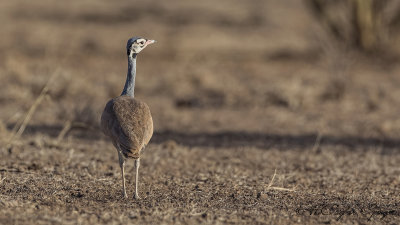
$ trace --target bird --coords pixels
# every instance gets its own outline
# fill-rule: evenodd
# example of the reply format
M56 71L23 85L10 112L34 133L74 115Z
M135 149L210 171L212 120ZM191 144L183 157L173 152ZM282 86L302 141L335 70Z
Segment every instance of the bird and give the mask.
M155 43L155 40L151 40L139 37L133 37L128 40L126 47L128 60L128 69L126 81L121 95L112 99L107 102L101 117L101 129L105 135L109 137L117 150L122 177L122 194L124 198L128 198L126 191L125 178L125 173L124 169L126 160L132 157L135 161L136 174L135 189L135 199L140 199L138 191L139 172L140 162L140 156L149 142L153 134L153 122L150 110L147 104L135 98L134 93L136 73L136 60L138 53L151 44Z

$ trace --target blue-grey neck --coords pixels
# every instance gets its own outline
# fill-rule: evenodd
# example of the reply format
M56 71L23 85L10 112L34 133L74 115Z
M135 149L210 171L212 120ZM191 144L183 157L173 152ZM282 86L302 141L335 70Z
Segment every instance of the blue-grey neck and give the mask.
M135 80L136 74L136 58L137 54L132 54L132 56L128 55L128 69L126 82L122 93L120 94L123 95L127 95L133 97L134 97Z

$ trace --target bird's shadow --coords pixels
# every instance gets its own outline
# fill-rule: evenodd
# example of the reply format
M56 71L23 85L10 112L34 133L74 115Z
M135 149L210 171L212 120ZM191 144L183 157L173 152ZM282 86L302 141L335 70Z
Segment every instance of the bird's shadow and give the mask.
M303 150L312 149L316 147L329 146L342 146L353 150L376 149L386 154L398 152L400 145L400 139L371 137L347 136L319 135L321 136L319 138L317 133L310 133L294 135L290 134L275 134L267 133L226 131L214 133L186 133L168 130L164 131L159 131L155 133L152 139L152 143L162 143L169 140L173 140L182 145L191 146L218 147L224 147L228 148L235 147L255 147L265 149L293 150Z
M295 134L279 134L239 131L224 131L211 133L203 132L192 133L188 132L183 132L172 130L164 130L160 131L155 131L151 140L151 143L161 144L172 139L179 144L191 147L197 146L204 147L228 148L237 147L255 147L265 149L293 150L306 150L314 148L316 144L318 135L315 133ZM348 149L360 150L373 148L378 149L385 154L399 152L400 139L391 138L365 137L347 135L345 136L322 135L318 144L320 147L327 146L342 146ZM57 137L63 127L57 125L53 126L49 125L31 125L26 128L24 135L45 134L51 137ZM106 138L99 129L92 130L84 129L78 129L72 131L68 134L76 138L92 140L97 140ZM7 126L12 128L12 125Z

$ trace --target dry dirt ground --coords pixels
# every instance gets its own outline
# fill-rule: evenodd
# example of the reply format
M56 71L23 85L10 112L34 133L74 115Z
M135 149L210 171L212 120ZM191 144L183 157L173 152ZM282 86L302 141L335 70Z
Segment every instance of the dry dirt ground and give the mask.
M366 57L330 42L323 30L309 14L302 1L293 0L245 1L126 1L71 1L67 4L49 0L27 1L0 1L0 148L0 224L394 224L400 224L400 82L398 58L385 56ZM140 200L132 199L134 187L133 161L128 161L126 174L129 199L122 199L120 173L116 152L111 144L99 131L99 118L107 100L120 94L126 74L125 42L132 35L139 35L159 41L139 54L136 96L148 103L152 111L155 129L154 137L141 158ZM49 91L38 105L21 136L13 139L11 147L6 145L50 78ZM58 136L69 121L73 126L62 138ZM395 53L399 47L394 40L392 49Z

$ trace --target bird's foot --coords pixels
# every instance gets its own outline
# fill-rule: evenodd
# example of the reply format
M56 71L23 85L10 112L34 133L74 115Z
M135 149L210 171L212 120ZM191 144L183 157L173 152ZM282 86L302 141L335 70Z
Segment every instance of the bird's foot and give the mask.
M139 200L141 199L138 194L135 193L134 199Z
M122 194L123 198L127 199L128 197L129 196L125 193L127 192L123 192Z

